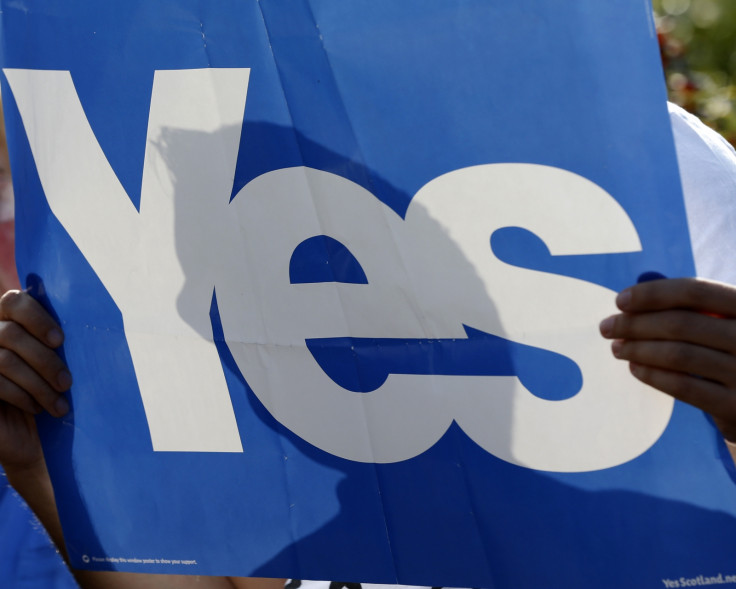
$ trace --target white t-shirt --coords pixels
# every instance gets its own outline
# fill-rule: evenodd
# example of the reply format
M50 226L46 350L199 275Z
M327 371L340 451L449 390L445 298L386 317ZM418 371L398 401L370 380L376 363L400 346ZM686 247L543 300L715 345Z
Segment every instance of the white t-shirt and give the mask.
M668 104L677 154L697 275L701 277L736 284L736 151L723 137L702 123L699 119L673 104Z

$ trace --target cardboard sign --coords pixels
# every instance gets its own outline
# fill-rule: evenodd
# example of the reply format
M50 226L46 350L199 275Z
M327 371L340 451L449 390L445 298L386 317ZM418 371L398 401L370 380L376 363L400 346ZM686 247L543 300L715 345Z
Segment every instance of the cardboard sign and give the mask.
M2 15L4 88L18 202L20 274L61 321L67 337L63 352L75 379L68 418L39 420L73 565L101 570L262 576L484 587L656 586L682 575L728 573L736 527L733 484L718 455L717 436L702 414L636 382L598 334L597 322L615 311L614 294L649 270L672 276L693 274L692 260L649 7L643 2L435 0L261 0L91 2L5 2Z

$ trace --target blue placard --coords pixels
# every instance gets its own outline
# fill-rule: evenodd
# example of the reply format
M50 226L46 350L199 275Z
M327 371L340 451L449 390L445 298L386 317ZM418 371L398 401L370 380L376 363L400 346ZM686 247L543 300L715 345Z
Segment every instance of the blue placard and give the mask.
M650 270L669 276L693 275L693 264L648 2L433 0L109 0L2 2L3 90L16 193L19 273L66 329L64 355L74 376L70 415L59 421L43 415L39 420L72 565L100 570L267 576L497 588L660 587L664 580L735 574L736 504L714 431L701 413L636 383L597 332L598 321L614 311L614 293Z

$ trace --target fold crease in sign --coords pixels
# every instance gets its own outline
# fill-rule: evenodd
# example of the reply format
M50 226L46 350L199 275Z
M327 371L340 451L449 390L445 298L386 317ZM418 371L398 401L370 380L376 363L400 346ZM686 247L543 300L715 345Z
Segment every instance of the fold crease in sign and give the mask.
M634 381L598 333L598 322L615 311L614 294L649 270L676 277L693 271L655 40L639 0L603 6L572 0L557 3L424 0L327 2L154 0L135 10L116 0L91 14L84 0L71 0L62 15L49 3L7 3L2 10L4 94L16 182L20 273L40 275L67 336L64 351L75 379L66 426L45 418L41 430L73 566L139 572L243 575L482 587L656 586L689 570L726 571L736 530L733 484L712 449L714 433L701 414ZM18 51L28 37L38 44L33 55ZM121 154L143 152L142 170ZM600 562L617 562L616 571L601 575Z
M359 179L358 183L370 189L371 185L370 170L367 166L337 78L324 43L324 37L314 17L313 8L308 1L300 0L286 6L279 2L258 3L266 30L270 47L287 107L291 125L304 133L305 137L297 140L301 155L301 163L309 165L311 157L309 146L305 139L322 142L334 149L333 161L322 161L319 167L324 168L326 163L335 171ZM321 105L318 112L313 107L316 103Z

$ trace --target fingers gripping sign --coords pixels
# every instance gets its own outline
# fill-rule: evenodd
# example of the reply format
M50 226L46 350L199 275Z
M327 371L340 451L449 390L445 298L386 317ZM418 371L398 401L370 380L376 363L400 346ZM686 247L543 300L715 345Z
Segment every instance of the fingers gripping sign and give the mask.
M71 386L71 376L55 350L64 341L61 330L41 306L30 295L17 291L9 291L0 298L0 373L4 400L29 412L36 413L42 408L58 418L68 412L68 403L61 394Z
M41 460L41 449L32 415L44 410L56 417L61 417L68 412L69 406L63 394L71 385L71 376L55 350L63 343L63 335L59 327L40 305L28 294L18 291L9 291L0 298L0 462L8 468L12 465L27 466Z
M615 357L629 361L632 374L643 382L678 399L711 413L726 439L736 441L736 310L736 288L729 285L698 279L674 279L649 282L631 287L618 295L617 304L622 313L610 317L601 323L601 331L604 336L613 340L612 349Z

